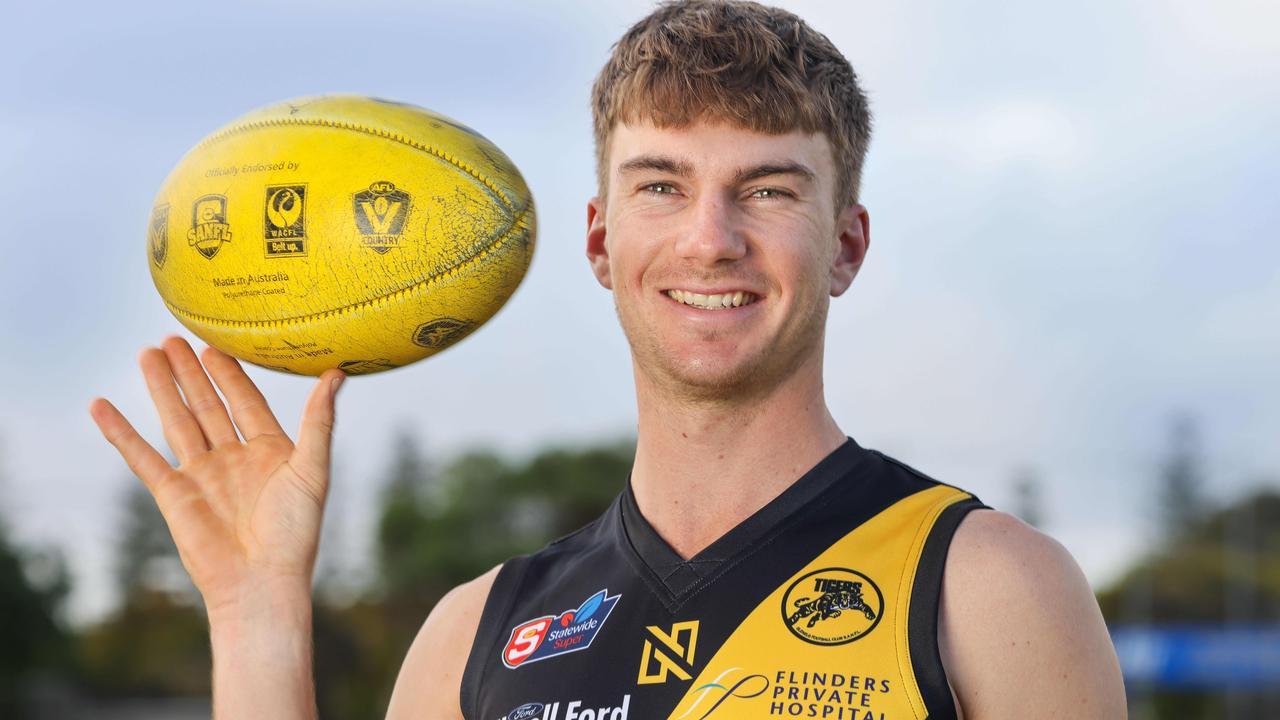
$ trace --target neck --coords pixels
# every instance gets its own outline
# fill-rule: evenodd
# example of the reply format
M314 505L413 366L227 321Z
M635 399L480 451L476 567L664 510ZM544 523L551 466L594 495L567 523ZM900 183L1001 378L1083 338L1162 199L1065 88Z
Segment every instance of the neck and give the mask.
M635 373L639 419L636 456L631 482L640 511L663 539L683 558L690 558L772 500L847 439L830 414L823 395L821 357L820 352L770 390L735 400L678 396L637 369Z

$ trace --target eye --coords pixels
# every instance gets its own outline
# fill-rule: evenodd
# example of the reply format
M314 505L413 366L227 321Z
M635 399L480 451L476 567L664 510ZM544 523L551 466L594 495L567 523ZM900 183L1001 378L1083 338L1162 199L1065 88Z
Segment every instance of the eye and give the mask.
M663 182L651 183L640 187L641 191L653 194L673 194L677 191L672 184Z
M768 187L757 189L751 192L751 197L770 199L775 199L793 197L795 196L790 192L779 188Z

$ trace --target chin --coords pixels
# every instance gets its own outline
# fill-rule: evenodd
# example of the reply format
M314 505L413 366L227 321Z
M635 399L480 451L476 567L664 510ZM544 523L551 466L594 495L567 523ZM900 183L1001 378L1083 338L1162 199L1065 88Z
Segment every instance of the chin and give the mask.
M676 359L667 354L653 370L663 384L683 395L703 399L731 398L756 394L767 382L766 362L764 357L737 358L735 362L728 362L723 358L711 356L695 356Z

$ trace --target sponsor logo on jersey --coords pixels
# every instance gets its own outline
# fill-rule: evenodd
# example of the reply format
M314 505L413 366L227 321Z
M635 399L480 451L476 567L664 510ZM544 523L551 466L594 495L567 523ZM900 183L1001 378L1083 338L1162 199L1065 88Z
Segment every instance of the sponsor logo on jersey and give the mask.
M545 705L541 703L526 703L517 707L511 711L500 720L541 720Z
M621 705L592 708L583 708L584 702L577 700L567 703L562 710L561 702L539 703L533 702L520 705L498 720L628 720L629 712L630 694L623 696Z
M887 720L888 714L877 707L893 692L890 680L857 675L839 671L788 670L784 669L771 670L761 673L738 667L729 667L709 676L711 680L691 689L675 709L684 711L671 715L676 720L703 720L710 716L731 718L753 709L752 717L766 709L770 717L824 718L831 720Z
M692 680L699 620L674 623L668 632L657 626L647 626L642 651L637 685L665 683L671 674L683 681Z
M600 631L619 599L620 595L609 596L605 588L588 597L578 608L567 609L556 615L547 615L524 622L514 627L509 640L501 652L501 660L507 668L514 669L524 664L586 649Z
M729 708L719 714L724 717L732 717L735 700L748 700L759 697L770 688L770 681L765 675L749 672L739 667L730 667L720 672L709 682L692 689L682 702L687 705L683 713L672 716L677 719L686 718L701 720L715 713L728 702Z
M840 645L852 642L871 632L879 622L884 602L880 589L868 576L857 571L845 568L826 568L806 574L794 582L783 596L781 612L784 623L795 636L807 642L819 645Z
M218 252L223 243L231 241L232 233L227 222L227 200L225 196L215 194L203 195L194 201L192 209L192 227L187 234L189 245L193 247L205 258L212 259Z

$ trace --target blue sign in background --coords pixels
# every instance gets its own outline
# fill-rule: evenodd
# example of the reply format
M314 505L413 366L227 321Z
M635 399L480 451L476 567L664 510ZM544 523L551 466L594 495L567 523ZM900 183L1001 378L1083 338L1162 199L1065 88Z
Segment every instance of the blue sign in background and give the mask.
M1224 627L1196 626L1116 626L1111 632L1126 682L1148 682L1165 686L1191 688L1255 688L1280 684L1280 625L1237 625Z

